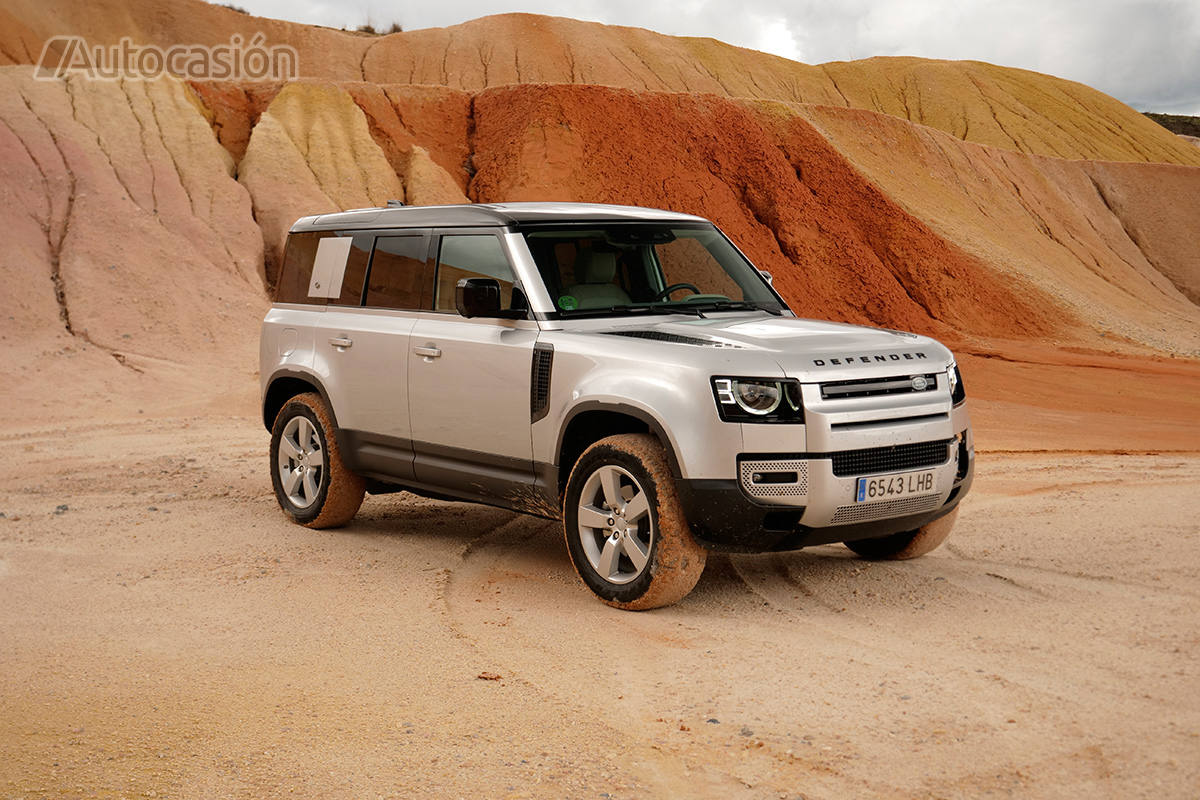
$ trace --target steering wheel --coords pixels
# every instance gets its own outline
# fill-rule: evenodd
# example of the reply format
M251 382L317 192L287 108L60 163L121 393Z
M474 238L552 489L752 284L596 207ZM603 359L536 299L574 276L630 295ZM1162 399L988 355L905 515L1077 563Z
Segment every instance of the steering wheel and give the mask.
M667 286L653 298L652 302L660 301L666 298L673 292L679 289L689 289L694 294L701 294L701 292L695 285L688 283L676 283Z

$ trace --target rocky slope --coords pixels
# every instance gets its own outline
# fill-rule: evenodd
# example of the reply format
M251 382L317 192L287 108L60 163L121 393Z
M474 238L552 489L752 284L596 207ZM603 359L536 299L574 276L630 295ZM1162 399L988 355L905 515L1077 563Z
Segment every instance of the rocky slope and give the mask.
M1057 157L1167 162L1200 165L1200 153L1133 109L1087 86L1046 75L976 62L950 62L911 58L877 58L812 66L708 39L666 36L642 29L523 14L496 15L450 27L374 36L258 18L197 0L57 0L50 9L38 0L9 0L0 11L0 64L34 63L49 39L67 33L85 37L90 43L111 44L128 35L136 42L166 47L176 43L221 44L237 33L248 42L260 31L268 44L289 44L298 50L301 76L339 81L358 80L380 84L437 85L473 91L514 83L560 83L606 85L640 91L686 92L842 106L878 111L937 128L964 140Z
M1157 360L1200 356L1200 261L1193 246L1200 224L1200 151L1114 100L1076 83L983 64L891 59L811 67L719 44L553 18L507 15L446 29L372 37L256 19L202 3L104 0L87 6L67 0L50 13L16 0L0 33L0 50L10 61L27 62L65 21L96 42L127 34L155 42L227 40L232 31L260 31L299 48L306 79L285 83L33 80L28 66L0 67L0 217L12 243L0 267L12 288L0 319L7 382L24 410L90 413L96 403L160 407L228 396L252 414L257 328L286 228L299 215L381 203L392 196L414 203L551 199L633 203L700 213L717 221L754 260L777 275L777 285L801 314L933 332L965 352L1040 363L1048 370L1138 369ZM68 380L89 400L64 407L54 389ZM978 361L980 385L1000 393L991 358ZM1060 381L1060 401L1071 403L1069 387Z

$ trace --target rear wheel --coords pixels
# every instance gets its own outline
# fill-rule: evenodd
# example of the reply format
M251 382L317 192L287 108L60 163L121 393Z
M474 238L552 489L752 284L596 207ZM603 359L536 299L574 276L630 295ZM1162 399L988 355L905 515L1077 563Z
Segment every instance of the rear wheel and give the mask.
M602 439L584 452L570 474L564 500L564 531L571 560L584 583L606 604L629 610L643 610L673 604L688 594L699 579L706 561L706 550L695 541L683 515L665 452L656 438L646 434L623 434Z
M956 508L948 514L921 527L914 531L902 532L878 538L844 542L846 546L862 557L879 560L907 560L925 555L940 546L950 534L956 520L958 509Z
M305 393L292 398L281 408L273 426L270 453L273 487L282 511L294 521L312 528L336 527L348 523L356 513L364 498L365 486L363 478L352 472L342 462L336 439L336 430L329 412L320 396L315 393Z

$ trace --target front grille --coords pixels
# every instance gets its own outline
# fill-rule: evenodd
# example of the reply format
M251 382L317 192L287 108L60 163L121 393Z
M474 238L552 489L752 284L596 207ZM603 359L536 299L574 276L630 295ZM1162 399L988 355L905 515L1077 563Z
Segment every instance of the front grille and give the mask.
M909 497L874 503L867 503L838 507L831 521L832 525L849 524L905 516L927 512L935 509L939 506L940 494L915 497Z
M820 384L822 399L843 399L881 395L937 391L938 385L938 373L929 373L919 375L908 375L883 378L863 379L828 382ZM925 378L926 388L915 389L912 382L918 378Z
M837 452L832 454L832 466L834 475L841 477L856 476L932 467L945 463L949 457L949 446L953 440L941 440L911 444Z
M761 460L757 461L743 460L740 464L740 483L745 492L753 497L761 499L796 497L805 497L808 493L808 462L804 460ZM771 482L753 482L754 475L762 473L793 473L796 477L790 482L785 483Z

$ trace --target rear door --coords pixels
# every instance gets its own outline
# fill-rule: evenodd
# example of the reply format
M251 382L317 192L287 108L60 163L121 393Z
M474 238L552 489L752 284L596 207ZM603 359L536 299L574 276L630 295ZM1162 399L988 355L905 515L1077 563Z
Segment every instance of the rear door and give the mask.
M428 278L429 231L422 230L356 234L349 250L339 295L330 299L317 336L317 357L324 360L330 378L327 384L345 445L351 449L348 460L359 472L381 478L411 479L413 456L409 419L408 352L409 336L421 308L423 287Z
M455 285L464 277L493 277L501 284L502 308L511 307L515 276L499 234L487 230L476 232L445 232L436 237L436 268L432 301L433 313L423 314L411 331L409 361L410 414L417 481L458 490L472 496L510 498L514 483L532 483L533 469L530 429L530 389L533 348L539 329L533 320L463 318L455 308Z

